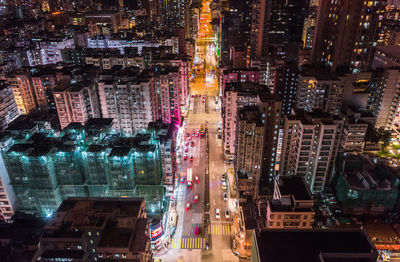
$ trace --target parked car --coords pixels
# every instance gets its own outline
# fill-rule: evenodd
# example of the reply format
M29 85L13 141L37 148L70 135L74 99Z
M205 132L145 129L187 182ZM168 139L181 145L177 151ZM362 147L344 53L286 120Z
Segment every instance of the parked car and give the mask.
M230 214L228 209L226 209L225 212L225 216L226 218L230 218Z
M191 206L190 202L187 202L186 206L186 210L189 211L191 210Z
M218 209L216 209L215 214L216 214L216 218L219 219L220 217L220 210Z
M197 194L195 194L194 197L194 203L198 203L199 199L199 195Z
M228 199L228 195L226 191L225 193L224 191L223 196L224 201L227 201Z

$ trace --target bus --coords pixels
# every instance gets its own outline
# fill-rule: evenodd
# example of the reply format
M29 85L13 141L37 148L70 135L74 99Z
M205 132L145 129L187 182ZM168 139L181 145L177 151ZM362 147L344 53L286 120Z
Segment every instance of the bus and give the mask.
M193 182L192 177L192 169L190 168L188 168L187 173L187 187L188 189L192 189Z

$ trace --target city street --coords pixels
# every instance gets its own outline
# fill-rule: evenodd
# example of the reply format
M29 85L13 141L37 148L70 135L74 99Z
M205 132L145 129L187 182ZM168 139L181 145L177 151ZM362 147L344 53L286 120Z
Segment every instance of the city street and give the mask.
M232 251L231 246L232 236L231 224L232 214L236 207L236 200L230 199L230 191L228 177L223 186L222 175L226 175L227 167L223 160L222 141L218 130L221 124L220 104L217 75L218 64L216 57L215 41L210 23L211 19L210 0L203 1L198 37L196 41L196 56L193 71L194 78L190 83L190 102L189 109L182 134L184 139L177 149L178 167L177 189L174 194L178 216L177 228L168 248L163 248L153 256L164 261L175 261L179 259L185 261L239 261ZM209 187L209 214L210 222L204 229L204 200L206 187ZM187 183L188 169L191 169L193 180L197 174L200 183L193 183L193 189L188 189ZM203 127L208 129L208 135L203 138L192 135ZM194 194L199 196L198 203L194 203ZM209 184L205 185L207 170L208 174ZM200 230L197 236L195 231L196 225ZM209 246L210 250L205 250L206 242ZM190 211L187 206L190 202ZM194 146L190 146L193 140ZM193 161L189 160L193 155ZM219 209L219 214L215 213Z

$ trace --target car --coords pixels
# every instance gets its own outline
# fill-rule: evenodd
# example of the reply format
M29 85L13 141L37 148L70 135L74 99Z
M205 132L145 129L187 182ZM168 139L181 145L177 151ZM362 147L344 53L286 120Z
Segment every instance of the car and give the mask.
M180 179L180 183L183 184L185 183L185 178L184 177Z
M198 193L197 195L196 193L194 196L194 203L198 203L199 197Z
M205 103L205 100L202 100L202 103Z
M215 99L215 103L218 103L218 96L216 96Z
M193 155L191 156L190 157L190 161L193 161L194 159Z
M216 218L219 219L220 217L220 211L221 210L217 209L215 211Z
M222 138L221 134L218 134L218 139L222 139Z
M196 226L194 231L195 235L199 235L199 231L200 231L198 226Z
M191 206L190 202L187 202L186 205L186 210L189 211L191 210Z
M191 143L191 147L194 147L195 144L193 140Z
M225 181L224 182L223 180L222 185L223 190L226 190L227 189L227 185Z
M199 183L199 179L198 175L195 175L195 183Z
M187 146L184 150L184 152L188 152L188 148Z
M187 160L188 159L188 155L186 153L184 156L184 160Z
M185 146L188 146L189 145L189 141L186 141L185 144Z
M224 201L227 201L228 199L228 195L226 191L225 193L224 191L223 196Z
M219 112L219 107L217 105L215 108L216 113L217 112Z
M186 136L187 138L190 137L190 133L186 133Z
M224 174L221 175L221 180L222 182L226 181L226 175Z
M230 214L228 209L226 209L225 212L225 216L226 218L230 218Z

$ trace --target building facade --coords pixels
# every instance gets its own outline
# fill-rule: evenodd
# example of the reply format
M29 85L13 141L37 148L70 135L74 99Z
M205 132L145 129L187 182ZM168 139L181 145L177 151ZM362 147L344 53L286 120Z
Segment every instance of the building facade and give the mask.
M379 39L379 33L386 4L386 0L375 1L351 0L332 1L326 0L319 1L312 52L312 63L321 63L329 65L334 70L341 66L353 68L356 72L368 70L372 63L373 56Z
M85 123L90 118L96 118L100 117L100 110L97 92L95 85L90 81L82 81L73 83L69 80L65 79L58 82L57 83L54 90L54 94L55 102L59 118L61 130L73 122Z
M10 183L14 190L19 204L20 210L44 216L51 215L57 208L61 201L69 197L124 197L141 196L145 197L148 210L155 213L163 211L164 205L164 196L163 177L159 142L152 133L139 133L132 137L124 137L112 130L112 119L90 119L84 127L76 123L63 130L59 137L38 133L28 133L23 140L14 140L13 144L9 149L2 152Z
M301 110L297 110L295 115L286 116L284 125L282 151L279 171L281 175L292 175L303 176L312 193L321 192L332 174L335 163L341 135L344 124L342 120L335 119L325 113L315 112L311 113L307 113Z

